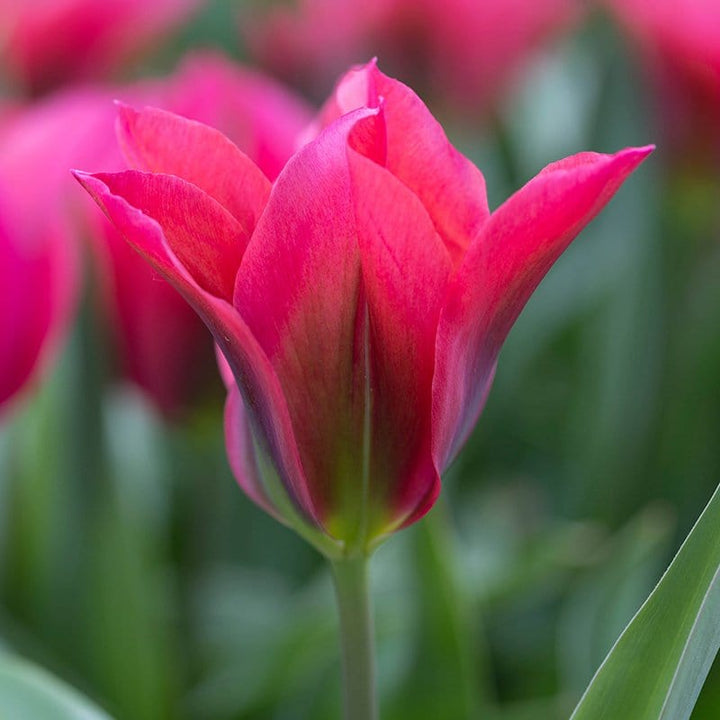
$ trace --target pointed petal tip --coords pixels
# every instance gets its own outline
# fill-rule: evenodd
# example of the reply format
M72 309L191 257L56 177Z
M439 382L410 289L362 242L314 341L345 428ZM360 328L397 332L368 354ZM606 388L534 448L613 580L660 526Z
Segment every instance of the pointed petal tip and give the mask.
M634 146L628 147L606 157L611 165L619 165L623 166L627 172L632 172L642 163L646 160L649 155L655 150L656 146L652 143L644 146Z
M72 176L79 182L82 187L89 191L91 187L95 186L98 181L96 177L90 172L72 168L69 171Z
M641 162L653 152L656 148L656 144L647 144L647 145L636 147L630 147L617 154L619 155L634 156L638 162Z
M647 158L655 149L655 144L650 144L643 146L626 148L608 157L610 165L619 169L622 168L620 171L625 177L636 170Z
M75 169L71 169L70 172L72 175L89 194L95 198L99 195L109 191L108 184L104 181L102 173L94 173Z
M348 71L347 71L341 75L341 79L350 72L354 72L373 71L379 70L378 65L378 57L374 55L371 59L366 62L360 62L351 66Z

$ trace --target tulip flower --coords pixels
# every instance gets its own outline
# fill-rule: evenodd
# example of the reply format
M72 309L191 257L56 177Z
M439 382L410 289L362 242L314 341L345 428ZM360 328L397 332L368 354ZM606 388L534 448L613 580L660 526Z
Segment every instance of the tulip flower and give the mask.
M103 78L115 71L134 54L148 46L188 17L198 4L198 0L102 0L30 0L24 3L13 0L0 0L0 58L7 73L23 87L35 92L56 86L62 82Z
M226 408L226 442L231 464L244 491L267 511L296 530L333 560L345 635L348 718L372 717L366 605L362 600L365 557L389 534L422 518L438 496L441 475L465 442L485 403L503 341L537 284L580 230L597 214L652 148L627 149L613 155L583 153L552 164L497 209L489 212L482 173L450 145L441 127L410 88L386 76L372 63L349 72L323 109L315 136L288 161L274 183L218 130L154 109L120 108L119 136L134 171L75 175L140 254L175 286L207 324L220 350L229 393Z
M658 90L661 113L671 146L687 158L689 151L693 162L706 158L720 152L720 30L720 5L714 0L605 0L630 36L633 50L639 50Z
M0 189L0 331L2 338L0 345L0 412L4 414L15 397L49 366L62 341L69 322L76 292L77 276L77 258L68 244L64 242L64 229L61 223L35 225L37 219L25 213L21 194L16 193L6 177ZM15 183L22 182L23 178L14 178Z
M152 102L220 126L273 178L293 151L297 137L311 117L304 104L278 85L257 74L238 67L217 56L203 55L189 58L174 76L111 89L98 87L62 91L22 109L14 109L0 128L0 178L7 177L30 223L16 224L7 232L13 236L22 230L29 242L41 243L51 227L62 227L62 243L74 252L79 240L89 239L110 336L117 350L120 372L135 383L166 417L173 418L192 405L215 375L213 347L201 322L177 293L137 256L97 208L69 179L68 168L79 165L120 169L127 167L114 138L115 111L112 100L118 97L135 102Z
M331 82L345 67L363 57L378 55L395 74L425 88L439 99L463 110L487 110L501 92L509 87L530 58L570 26L579 14L580 4L575 0L377 0L358 3L351 0L299 0L293 4L274 7L263 15L243 17L242 26L250 50L260 63L285 79L311 88L319 79Z

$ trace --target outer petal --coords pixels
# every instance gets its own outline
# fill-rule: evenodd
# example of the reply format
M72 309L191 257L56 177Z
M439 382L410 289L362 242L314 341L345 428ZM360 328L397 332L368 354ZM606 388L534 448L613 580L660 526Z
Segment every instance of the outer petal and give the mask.
M507 334L533 291L555 261L584 226L600 211L627 177L653 149L646 148L624 150L614 155L586 153L552 164L503 204L492 216L467 254L450 287L440 320L436 348L436 368L433 386L433 442L436 461L441 470L447 466L466 439L480 412L491 383L497 356Z
M155 219L162 227L165 240L174 254L200 286L207 292L230 301L232 297L235 276L248 240L248 234L232 215L214 200L195 186L172 175L160 175L129 171L119 173L94 175L114 194L123 197L130 205L139 209L147 216Z
M131 165L145 171L174 175L195 184L222 205L247 229L253 229L269 197L271 184L259 168L224 135L213 128L160 109L149 108L139 111L119 103L117 129L119 140Z
M451 268L450 257L427 212L413 192L387 170L351 149L349 155L358 238L369 315L370 385L372 391L370 469L371 496L386 508L384 521L394 528L428 510L440 490L439 475L433 461L431 449L431 410L435 339L439 314Z
M267 448L276 463L290 498L300 513L312 522L317 522L305 481L286 403L276 375L263 351L242 319L230 304L204 290L174 255L164 234L165 228L121 196L114 193L104 180L112 181L113 176L91 175L76 173L77 178L136 249L170 282L179 290L209 328L231 367L246 405L252 425L257 429L257 435L267 443Z
M241 395L236 385L229 389L225 407L225 441L229 464L238 483L245 493L258 505L276 519L283 523L287 522L280 512L273 504L263 486L262 477L251 429Z
M350 71L339 83L333 96L324 109L320 124L326 124L340 115L358 107L366 106L375 107L382 98L387 130L387 168L412 190L419 198L431 217L437 231L444 241L456 266L470 243L489 215L484 178L479 170L450 144L442 128L416 94L404 84L385 75L372 62Z
M284 391L314 506L318 508L332 535L334 510L345 524L337 530L346 537L354 531L346 526L361 514L363 462L362 444L365 402L364 303L347 157L348 136L360 120L371 117L378 112L365 109L344 116L293 157L279 177L238 272L234 304L274 366Z

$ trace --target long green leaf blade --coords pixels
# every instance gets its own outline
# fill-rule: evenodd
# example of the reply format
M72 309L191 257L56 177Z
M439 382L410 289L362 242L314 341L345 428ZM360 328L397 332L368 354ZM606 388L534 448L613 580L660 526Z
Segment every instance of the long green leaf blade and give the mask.
M685 720L689 718L705 679L720 646L720 488L718 488L661 580L620 637L597 672L573 714L570 720Z
M94 706L73 689L38 667L9 655L0 654L0 720L11 720L24 718L35 720L110 720L109 716Z

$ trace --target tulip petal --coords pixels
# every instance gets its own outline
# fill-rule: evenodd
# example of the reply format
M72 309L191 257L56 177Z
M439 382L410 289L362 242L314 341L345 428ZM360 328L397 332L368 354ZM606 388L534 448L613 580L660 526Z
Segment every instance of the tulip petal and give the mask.
M387 168L416 194L431 217L437 231L446 244L454 265L458 265L471 240L476 237L489 214L484 177L478 168L451 145L444 131L418 96L406 85L385 75L372 62L350 71L340 82L331 101L324 110L321 122L326 123L355 108L365 106L376 107L382 99L387 129Z
M126 171L121 173L99 174L92 176L104 184L109 192L124 198L131 206L140 209L144 215L157 221L162 228L164 238L179 261L205 291L229 301L232 297L236 273L248 240L248 234L232 215L213 199L195 186L175 176ZM132 235L127 234L133 244Z
M436 329L440 310L451 268L450 257L427 212L416 195L386 169L350 149L349 156L356 221L369 318L370 386L372 390L370 483L379 485L371 489L373 499L389 509L396 527L420 509L429 509L423 498L438 496L440 481L431 453L431 411Z
M259 506L280 522L288 524L281 513L273 504L269 498L263 486L261 470L259 465L251 429L241 395L235 384L229 390L226 402L224 415L225 423L225 443L229 464L238 483L244 492Z
M308 494L286 402L276 375L265 354L240 316L228 302L204 290L174 254L160 224L111 189L111 185L118 175L92 175L76 172L75 176L91 195L130 243L184 296L212 332L216 342L230 365L241 393L256 435L267 443L267 450L274 459L289 496L297 508L314 524L319 524Z
M434 400L433 442L436 461L441 471L449 464L469 434L481 410L489 389L500 347L527 300L549 269L574 238L610 199L622 183L653 149L646 148L624 150L614 155L586 153L552 164L510 198L494 212L469 250L451 285L441 314L436 347L436 367L433 390Z
M429 213L438 232L445 242L456 266L459 262L471 240L475 238L489 214L484 178L478 168L454 148L448 140L443 129L417 95L405 85L383 74L374 68L378 94L384 98L386 105L385 113L388 130L388 169L416 193Z
M218 346L215 344L215 352L217 367L226 390L229 392L236 384L232 369L224 355Z
M43 371L55 355L70 322L77 294L79 264L72 234L62 222L48 221L29 233L23 213L12 213L10 208L0 207L0 324L3 340L0 350L0 413L4 412L9 402L34 376Z
M312 500L324 521L341 505L348 510L340 514L346 519L358 512L359 496L363 463L362 444L365 404L364 303L347 157L348 136L359 121L377 114L376 110L362 109L349 114L329 126L316 140L302 148L289 162L279 176L240 266L235 293L235 305L271 361L285 393Z
M139 111L118 102L117 131L120 143L131 165L144 171L174 175L196 185L227 209L250 234L269 197L271 184L256 164L222 133L206 125L160 109L149 108Z

